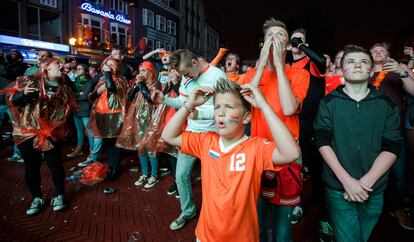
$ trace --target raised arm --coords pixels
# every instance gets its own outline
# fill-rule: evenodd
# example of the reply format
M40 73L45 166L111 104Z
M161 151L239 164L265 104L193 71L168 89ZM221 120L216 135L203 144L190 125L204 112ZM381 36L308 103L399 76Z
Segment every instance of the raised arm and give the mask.
M292 135L287 127L273 111L266 101L263 96L257 88L250 84L246 84L241 87L243 88L242 93L245 99L249 102L256 108L260 109L263 113L265 117L272 134L273 139L276 145L275 149L272 156L273 163L276 165L281 165L290 163L297 159L300 155L300 150L299 146L294 139Z
M271 37L273 45L273 60L275 69L276 69L278 81L278 90L282 109L284 116L288 116L292 115L296 113L299 107L300 103L294 94L289 81L286 74L285 69L285 63L284 59L286 48L286 44L279 40L279 38L275 35Z
M259 86L262 75L268 61L270 48L271 44L271 40L269 37L269 39L265 41L261 51L258 63L257 70L250 83L252 86L257 87Z
M159 49L156 49L146 54L142 57L144 61L145 60L148 59L154 55L157 54L165 52L166 51L162 48L157 48Z
M195 108L205 103L211 96L214 92L213 88L204 87L200 87L193 90L184 106L180 108L167 124L164 129L162 133L162 139L171 145L180 147L182 142L182 134L181 136L183 126L191 112L193 112Z
M214 59L210 62L211 65L216 66L217 66L217 65L225 55L227 53L227 49L225 48L220 48L218 53Z

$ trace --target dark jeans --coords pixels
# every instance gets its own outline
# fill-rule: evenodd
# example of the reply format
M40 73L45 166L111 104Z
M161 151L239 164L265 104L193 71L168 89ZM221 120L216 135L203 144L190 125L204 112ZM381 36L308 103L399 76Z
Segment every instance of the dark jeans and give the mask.
M302 156L303 164L307 166L311 175L312 189L313 192L312 197L316 202L318 211L319 220L328 220L328 213L326 203L324 188L324 184L322 180L322 166L324 161L317 148L315 144L315 137L313 127L309 128L305 127L301 127L299 138L299 144L302 152Z
M268 215L271 214L272 232L272 236L273 242L291 242L291 214L294 207L288 206L281 206L270 204L267 199L264 199L260 196L259 196L257 208L258 210L259 234L260 242L268 242L267 227L267 223Z
M386 193L386 199L389 204L388 205L390 210L393 211L399 210L404 208L405 185L406 159L406 140L404 136L404 138L401 144L401 149L400 156L392 166L390 170L389 182Z
M115 170L120 168L120 165L122 157L122 150L119 148L115 146L116 140L116 138L106 138L102 140L103 149L107 155L108 165L111 170Z
M25 169L25 180L27 187L28 187L33 198L42 197L41 188L41 175L40 171L42 160L42 152L33 148L33 138L18 145L21 155L24 161ZM44 159L51 173L52 179L54 185L55 191L55 195L64 195L65 181L65 174L61 158L61 151L62 143L52 141L54 148L51 150L43 152L44 154Z
M331 222L336 241L339 242L364 242L368 241L370 235L378 221L382 211L384 199L382 193L371 195L368 200L362 203L356 202L349 202L343 198L343 191L338 191L326 188L326 197L331 218Z

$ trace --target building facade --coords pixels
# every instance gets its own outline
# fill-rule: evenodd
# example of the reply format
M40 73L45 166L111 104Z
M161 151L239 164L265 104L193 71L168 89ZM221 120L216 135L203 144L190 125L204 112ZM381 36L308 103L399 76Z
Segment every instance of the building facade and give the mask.
M182 17L180 25L182 30L184 30L180 32L180 48L186 48L191 50L195 52L200 55L204 55L205 50L204 39L204 25L205 21L204 16L204 1L198 0L181 0L181 8Z
M216 55L217 55L219 48L219 41L220 43L219 33L217 28L212 22L207 20L206 22L205 20L204 34L205 38L204 39L204 47L205 45L204 52L204 57L209 61L213 60Z
M96 0L92 1L86 0L69 0L70 4L67 10L72 13L69 29L70 36L73 40L72 44L75 53L98 58L102 58L112 47L117 46L126 48L131 54L135 43L135 5L129 1L117 0Z
M163 0L140 0L137 5L136 12L136 32L139 39L145 41L146 45L146 49L141 51L141 55L149 52L155 49L162 48L169 51L173 51L179 48L180 18L180 0L173 1Z
M1 2L0 29L0 48L6 51L12 48L21 51L26 60L33 61L37 52L41 49L46 49L50 50L56 54L69 54L69 47L67 44L68 37L67 32L69 21L69 15L67 9L66 1L60 0L5 0Z

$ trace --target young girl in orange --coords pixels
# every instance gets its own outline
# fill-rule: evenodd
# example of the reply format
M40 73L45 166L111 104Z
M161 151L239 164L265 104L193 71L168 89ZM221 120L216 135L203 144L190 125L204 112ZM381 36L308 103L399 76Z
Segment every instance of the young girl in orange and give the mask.
M127 100L132 102L130 106L120 135L116 145L121 148L131 150L137 150L142 170L142 174L135 183L136 187L145 183L144 188L152 188L159 180L157 175L158 169L158 161L156 152L148 148L146 143L142 141L144 136L149 130L148 128L153 118L153 113L156 108L151 99L151 92L161 89L161 85L157 78L157 74L152 63L148 61L144 61L139 66L139 73L136 77L134 85L130 91L129 91ZM149 160L151 163L151 175L149 178L148 165Z
M122 156L122 150L114 146L117 138L120 134L125 115L125 102L127 90L127 81L124 77L120 75L121 62L108 56L102 63L102 68L103 74L96 86L94 91L89 95L89 99L94 102L91 110L91 114L89 122L87 126L89 131L91 129L93 137L101 137L102 139L103 148L108 158L108 164L110 169L108 175L108 179L112 180L118 177L120 173L119 167Z

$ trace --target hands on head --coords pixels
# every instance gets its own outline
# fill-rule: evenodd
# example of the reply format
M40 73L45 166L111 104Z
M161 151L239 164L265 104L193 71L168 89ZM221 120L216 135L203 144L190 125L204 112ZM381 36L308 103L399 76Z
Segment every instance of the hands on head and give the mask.
M275 33L270 36L270 38L267 38L262 47L260 55L259 66L263 66L262 67L266 65L268 60L269 54L273 54L272 55L274 61L279 61L283 60L284 55L287 50L287 43L283 42L277 35L276 33Z
M187 101L188 108L193 109L204 104L206 102L215 94L214 88L208 87L198 87L192 91ZM258 88L253 86L250 84L245 84L241 86L242 90L240 92L244 99L250 103L253 106L257 108L262 108L266 103L265 99Z

